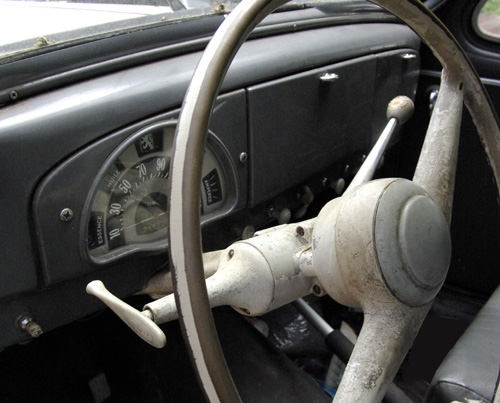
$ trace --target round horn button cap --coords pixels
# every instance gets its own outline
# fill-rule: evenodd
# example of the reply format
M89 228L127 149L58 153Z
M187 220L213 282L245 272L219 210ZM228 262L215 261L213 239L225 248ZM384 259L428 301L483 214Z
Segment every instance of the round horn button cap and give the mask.
M405 268L412 277L416 285L431 289L440 286L445 279L450 259L451 250L449 233L446 221L440 209L434 201L428 197L419 195L409 199L402 209L399 225L399 244Z
M445 279L451 258L451 241L447 222L439 207L429 195L420 187L413 182L401 179L393 182L387 187L379 199L373 228L374 232L375 249L380 270L387 287L394 296L404 303L411 306L421 306L431 301L436 295Z

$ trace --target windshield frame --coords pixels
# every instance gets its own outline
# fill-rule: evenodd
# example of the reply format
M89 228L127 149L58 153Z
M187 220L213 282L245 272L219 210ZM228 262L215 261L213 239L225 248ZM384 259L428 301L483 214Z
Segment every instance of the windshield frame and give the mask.
M68 40L0 58L0 106L12 103L51 89L126 68L204 49L213 34L235 4L231 7L221 6L217 10L209 9L184 10L169 14L169 19L159 22L157 18L141 17L143 24L135 27L121 27L120 23L110 23L119 30L74 40ZM348 23L365 22L393 22L397 19L379 7L363 0L334 0L334 2L323 1L312 3L317 7L312 7L307 3L296 3L270 16L254 30L249 38L254 38L286 32Z

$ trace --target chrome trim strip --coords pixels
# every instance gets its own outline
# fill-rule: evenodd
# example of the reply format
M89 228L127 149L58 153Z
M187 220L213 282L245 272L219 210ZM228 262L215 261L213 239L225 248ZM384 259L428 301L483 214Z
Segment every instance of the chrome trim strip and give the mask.
M481 76L481 82L485 85L491 86L500 87L500 80L496 79L486 78L482 78ZM436 71L432 70L421 70L421 75L429 77L440 78L441 78L441 72Z

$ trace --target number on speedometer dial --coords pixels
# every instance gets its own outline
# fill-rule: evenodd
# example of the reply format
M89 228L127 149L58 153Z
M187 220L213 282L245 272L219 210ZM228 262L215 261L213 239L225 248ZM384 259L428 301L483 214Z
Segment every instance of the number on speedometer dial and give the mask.
M112 153L101 170L93 190L88 215L86 246L89 257L96 263L105 263L133 252L144 251L162 251L167 249L167 207L168 203L167 192L167 184L175 127L173 121L154 125L133 135ZM227 197L227 186L224 172L218 158L211 147L207 146L203 165L200 204L202 214L210 214L222 208Z

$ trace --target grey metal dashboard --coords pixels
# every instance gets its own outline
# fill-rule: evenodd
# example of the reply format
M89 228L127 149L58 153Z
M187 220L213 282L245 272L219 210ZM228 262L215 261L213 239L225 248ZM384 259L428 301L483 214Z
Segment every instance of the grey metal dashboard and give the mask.
M127 250L125 241L117 247L95 254L88 237L107 236L107 242L122 228L110 222L100 233L97 229L95 198L102 183L124 153L156 128L173 132L183 96L201 52L187 52L181 55L125 69L51 90L2 108L0 120L0 158L4 185L0 195L2 235L0 253L0 348L19 342L28 336L15 326L17 317L30 312L46 332L102 308L98 302L85 294L85 286L90 280L101 279L120 297L130 296L142 288L150 275L167 265L166 246L159 238L136 242ZM331 26L253 39L244 44L229 71L213 112L210 151L213 165L207 173L217 172L219 185L223 188L220 207L207 212L207 232L209 222L225 219L235 213L268 205L273 198L303 183L319 172L332 172L332 178L343 175L338 171L367 151L384 124L386 104L396 95L414 96L419 72L419 40L411 30L397 23L368 23ZM130 182L131 175L140 175L141 164L150 171L159 166L164 179L168 177L167 162L150 158L168 158L168 154L140 154L118 174L116 180ZM166 179L147 189L134 208L149 195L154 195L152 205L163 205L160 187L166 185ZM103 204L101 223L107 210L122 203L117 186ZM72 210L70 220L61 219L64 209ZM200 207L207 209L209 193L205 193ZM158 234L155 229L144 231L149 237Z

